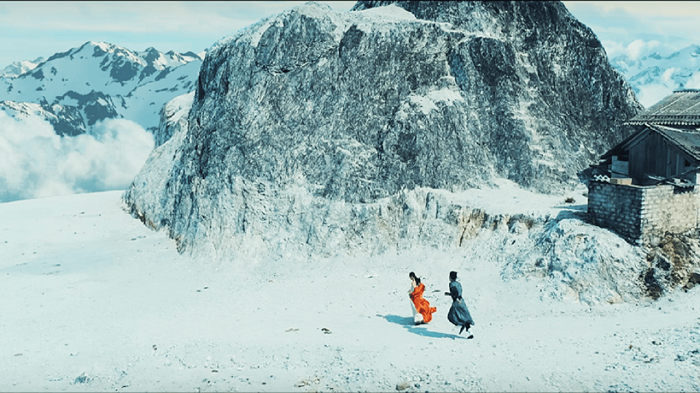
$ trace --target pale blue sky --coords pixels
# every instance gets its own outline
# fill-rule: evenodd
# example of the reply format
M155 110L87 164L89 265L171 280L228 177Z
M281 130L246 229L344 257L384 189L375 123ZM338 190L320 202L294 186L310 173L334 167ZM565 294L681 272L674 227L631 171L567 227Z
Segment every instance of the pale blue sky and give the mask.
M624 53L635 56L651 51L657 51L661 54L669 54L673 51L684 48L691 44L700 44L700 2L682 1L608 1L563 1L565 5L574 16L594 31L605 48L611 58L619 54Z
M192 51L197 53L209 47L220 39L231 34L264 18L305 3L306 1L229 2L213 1L179 2L157 1L74 1L68 2L52 1L10 2L0 1L0 70L14 61L32 60L40 56L47 57L57 52L63 52L89 41L104 41L133 50L140 51L153 47L164 52L171 50L182 52ZM328 2L335 11L348 11L356 2Z
M200 52L218 40L266 17L304 3L272 1L268 2L83 2L2 2L0 4L0 70L14 61L31 60L41 56L45 57L79 46L88 41L104 41L138 51L153 47L161 51ZM611 57L626 51L634 54L641 50L670 48L679 49L693 43L700 43L700 2L588 2L564 1L567 8L597 34ZM335 11L348 11L355 2L327 2ZM642 41L630 46L636 39Z

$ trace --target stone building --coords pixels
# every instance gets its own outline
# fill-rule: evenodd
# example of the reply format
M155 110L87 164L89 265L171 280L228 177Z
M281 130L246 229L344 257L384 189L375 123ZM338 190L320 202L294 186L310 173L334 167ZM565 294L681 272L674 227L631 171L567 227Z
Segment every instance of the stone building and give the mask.
M668 232L683 233L697 229L700 224L700 191L697 186L700 167L700 90L694 89L678 90L626 123L636 128L633 134L601 156L599 167L606 171L606 175L595 177L589 184L588 214L594 224L612 229L632 243L640 244L653 241Z

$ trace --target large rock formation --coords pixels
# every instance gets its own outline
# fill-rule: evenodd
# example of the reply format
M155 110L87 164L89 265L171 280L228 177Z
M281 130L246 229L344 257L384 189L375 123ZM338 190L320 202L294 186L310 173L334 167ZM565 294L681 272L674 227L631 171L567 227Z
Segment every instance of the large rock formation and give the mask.
M323 5L309 3L257 23L215 45L205 58L187 122L169 116L168 123L178 126L176 132L161 128L160 134L173 137L157 148L124 197L132 212L154 228L166 228L183 248L205 249L226 255L275 255L326 254L345 249L382 250L387 244L414 243L456 244L465 221L462 207L452 202L448 193L492 184L495 179L506 178L524 187L548 193L577 184L577 173L626 135L620 124L641 109L627 83L610 67L604 50L592 31L572 17L561 3L521 2L359 2L351 12L338 13Z

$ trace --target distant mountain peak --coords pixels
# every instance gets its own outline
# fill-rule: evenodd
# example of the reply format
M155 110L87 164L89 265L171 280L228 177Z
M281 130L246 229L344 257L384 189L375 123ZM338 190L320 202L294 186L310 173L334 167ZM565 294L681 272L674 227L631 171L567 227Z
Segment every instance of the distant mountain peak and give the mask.
M7 78L15 78L32 70L45 60L44 57L39 57L34 60L27 60L16 62L14 62L6 67L1 73L0 71L0 77Z
M700 88L700 45L692 44L684 48L670 53L657 49L651 53L641 56L632 56L626 53L616 56L610 60L611 65L619 71L630 84L641 104L648 108L676 90L686 88Z
M47 60L41 59L16 63L5 69L5 75L0 76L0 101L33 103L42 107L43 111L31 112L52 122L57 133L64 135L74 135L86 132L99 121L109 118L123 118L131 120L152 131L157 130L160 110L164 103L175 97L193 91L202 59L194 53L181 54L172 50L164 53L152 47L141 52L135 51L107 42L88 41L77 47L51 55ZM69 116L71 120L59 124L54 117ZM8 111L17 110L20 106L4 105ZM61 108L60 113L56 112L55 108Z

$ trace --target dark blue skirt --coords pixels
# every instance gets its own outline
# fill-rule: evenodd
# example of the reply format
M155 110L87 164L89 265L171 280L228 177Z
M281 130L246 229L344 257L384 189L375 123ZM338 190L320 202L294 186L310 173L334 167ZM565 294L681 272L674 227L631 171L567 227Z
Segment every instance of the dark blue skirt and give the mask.
M458 300L454 301L448 313L448 320L452 323L457 326L463 326L467 323L474 326L474 322L466 305L463 299Z

